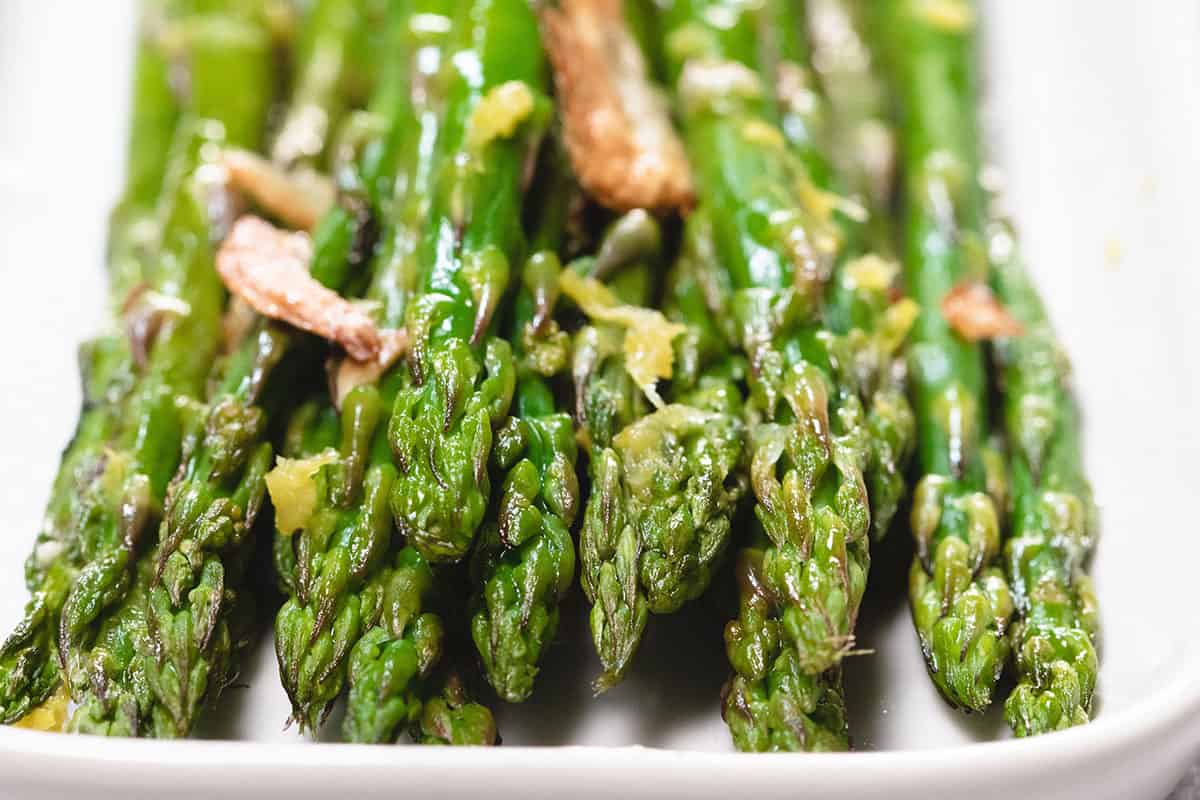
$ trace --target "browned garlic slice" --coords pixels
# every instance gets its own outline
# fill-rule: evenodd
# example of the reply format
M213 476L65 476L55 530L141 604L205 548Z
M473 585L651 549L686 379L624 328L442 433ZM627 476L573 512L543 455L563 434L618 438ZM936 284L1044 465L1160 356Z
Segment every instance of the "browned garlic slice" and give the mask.
M242 150L227 150L223 152L221 163L227 173L230 187L252 199L255 203L290 227L311 231L324 214L332 207L336 199L336 190L332 181L324 175L305 167L285 170L256 154Z
M230 292L244 300L261 315L286 322L340 344L352 358L363 362L377 360L383 347L382 336L370 316L362 309L321 284L311 277L307 268L312 256L312 245L308 234L283 231L254 216L243 216L235 224L216 255L217 270Z
M941 301L941 313L954 331L970 341L977 341L1022 335L1024 329L1018 320L1014 319L986 285L976 282L964 282L954 287Z
M694 201L689 165L681 141L671 125L668 102L663 92L652 84L640 49L623 22L620 0L563 0L557 9L549 7L542 12L544 39L553 68L568 152L581 185L601 204L621 212L641 207L657 211L688 210Z

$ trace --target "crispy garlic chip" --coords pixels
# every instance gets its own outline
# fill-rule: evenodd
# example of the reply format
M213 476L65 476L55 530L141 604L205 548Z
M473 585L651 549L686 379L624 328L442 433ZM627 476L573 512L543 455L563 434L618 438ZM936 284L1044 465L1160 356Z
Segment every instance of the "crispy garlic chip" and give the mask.
M583 187L600 203L619 212L643 207L658 212L690 209L694 199L689 167L683 146L671 124L668 103L663 93L651 83L644 58L623 21L620 0L563 0L557 8L546 8L541 14L545 42L553 68L567 148L575 171Z
M329 178L305 167L286 170L252 152L234 149L223 152L221 163L229 177L230 187L250 198L261 207L290 227L311 231L324 214L334 205L337 191Z
M312 245L308 234L283 231L254 216L242 216L235 224L217 254L217 270L229 291L246 302L259 314L282 321L340 344L353 359L362 362L377 361L383 352L385 336L364 309L350 302L312 278L308 270L312 255Z
M987 286L977 282L964 282L954 287L941 301L941 313L954 331L970 342L1016 336L1023 334L1023 328L1019 321L1012 317Z

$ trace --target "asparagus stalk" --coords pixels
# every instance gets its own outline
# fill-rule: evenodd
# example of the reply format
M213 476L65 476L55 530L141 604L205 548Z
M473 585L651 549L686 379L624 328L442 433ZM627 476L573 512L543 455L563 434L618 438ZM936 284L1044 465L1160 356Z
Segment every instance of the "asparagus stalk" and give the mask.
M1013 514L1011 535L1005 544L1005 565L1017 612L1011 635L1019 682L1005 702L1005 716L1017 736L1030 736L1088 722L1099 668L1094 640L1099 629L1095 593L1084 567L1096 541L1097 513L1082 465L1079 408L1069 386L1069 370L1038 293L1024 269L1011 226L997 221L989 229L989 247L992 259L991 283L1000 299L1024 329L1024 334L997 341L996 354L1003 383L1005 428L1011 453Z
M276 562L289 596L276 617L276 648L282 682L293 704L293 718L304 729L315 731L345 687L348 661L358 661L360 681L370 682L364 671L369 662L386 663L388 639L403 637L410 623L418 618L425 593L417 584L391 581L396 569L408 575L429 565L403 569L412 559L391 552L394 529L387 503L395 472L386 438L386 416L405 374L402 365L350 389L341 401L340 420L329 411L309 411L293 422L294 430L340 428L339 444L279 465L268 484L277 512ZM430 145L440 129L440 86L448 21L431 2L398 0L389 7L388 24L390 44L368 112L357 125L369 133L355 171L375 216L384 223L379 246L371 258L369 299L376 303L378 320L387 328L402 324L416 266L414 254L427 212L433 153ZM342 206L323 220L318 230L330 231L328 251L334 258L348 250L361 216ZM362 740L373 730L376 740L395 731L402 719L390 725L364 721L364 711L352 707L347 717L347 736ZM422 31L410 27L410 14L418 10L434 15ZM361 655L354 647L376 625L379 630L364 641ZM405 603L385 602L385 597L398 591Z
M466 556L482 523L491 490L487 469L494 433L507 416L516 382L508 343L491 335L494 312L509 283L511 267L522 258L525 244L521 224L524 173L544 124L547 81L534 13L522 0L472 0L455 9L456 40L447 96L446 122L438 146L442 168L435 187L421 259L420 294L408 309L411 379L398 394L389 425L389 435L399 471L391 491L392 508L398 526L410 544L433 562L456 562Z
M126 159L126 183L120 199L110 216L107 254L111 297L118 316L131 290L145 279L145 263L155 243L157 231L155 212L162 190L173 136L182 109L180 99L171 84L170 55L163 43L163 33L180 15L181 0L157 0L143 4L134 65L131 117Z
M618 434L650 413L652 407L626 363L625 330L615 323L596 319L574 335L573 358L577 426L588 453L591 486L579 536L581 584L592 607L589 618L595 648L606 674L629 664L650 614L643 593L638 593L637 530L629 525L611 531L613 518L624 520L621 460L612 443ZM610 226L594 259L579 259L571 268L591 277L608 276L610 291L621 301L635 307L649 306L659 282L655 277L662 257L662 236L659 224L642 211L629 212ZM610 603L605 607L600 591L603 577ZM618 536L624 531L627 545L618 552ZM622 255L613 266L608 264L612 253ZM592 685L599 691L605 687L597 681ZM632 593L623 592L621 586L631 587Z
M420 682L429 676L442 655L444 633L442 619L431 610L436 580L432 567L414 548L404 547L395 557L393 562L382 570L363 593L363 618L379 622L366 630L351 650L348 667L349 691L343 734L347 741L367 743L394 742L406 730L418 723L423 709Z
M845 749L846 737L838 665L853 643L853 629L866 578L870 513L863 471L869 460L869 427L856 392L845 390L844 343L822 318L822 300L843 239L835 219L842 212L825 201L779 129L777 109L759 72L767 62L756 36L761 8L721 2L674 2L666 13L668 61L683 106L685 134L697 173L698 197L712 217L716 249L729 274L739 343L750 361L751 473L761 531L738 561L743 603L739 618L727 628L727 647L737 673L725 693L725 715L738 746L744 749Z
M422 267L417 296L407 311L411 344L408 379L398 392L387 432L399 470L390 493L396 523L414 552L435 565L462 560L476 538L491 491L487 468L494 430L507 416L515 387L515 375L508 343L490 335L493 315L509 281L509 264L525 250L521 219L524 172L541 133L546 80L540 47L513 50L511 41L537 42L536 20L526 4L514 1L480 2L472 0L457 7L451 28L457 50L449 61L446 118L437 143L438 172L426 215L429 225L420 255ZM543 579L552 587L550 617L573 572L573 549L564 525L532 539L510 541L525 547L506 562L493 548L477 565L478 582L488 586L488 611L471 620L475 641L500 642L501 630L488 631L489 624L529 622L501 616L494 587L511 588L513 572ZM451 719L464 720L455 741L470 733L478 744L490 744L495 732L488 713L480 706L449 701L436 703L442 730ZM528 658L522 631L507 627L503 644L513 648L488 665L489 676L505 696L516 697L520 664L502 663L506 655ZM565 477L563 458L571 467L570 440L558 435L555 446L539 441L530 463L544 464L542 472ZM528 421L553 408L534 382L522 388L522 410ZM552 419L536 426L514 424L503 429L507 454L514 455L517 436L554 431ZM524 473L506 486L507 510L519 516L518 506L532 498ZM524 581L526 614L543 588ZM354 710L359 671L352 663L350 710ZM404 633L392 631L393 646L401 647ZM528 519L511 519L528 535ZM502 511L498 531L511 522Z
M186 18L182 32L190 73L190 109L195 119L180 130L172 163L155 268L150 274L155 294L147 301L158 318L135 341L135 354L144 341L145 363L127 411L126 426L110 453L89 512L94 528L86 547L89 555L64 604L59 627L60 655L77 709L71 720L71 729L99 733L173 735L178 730L161 714L151 713L152 695L136 658L146 633L144 609L153 571L150 559L139 559L144 530L163 508L168 483L180 460L184 433L194 422L209 370L220 346L223 291L212 264L212 242L221 235L211 219L206 167L222 143L253 147L263 133L272 87L270 43L263 30L239 19L214 13ZM238 97L225 104L212 84L233 85L232 74L242 81Z
M16 722L36 726L60 727L66 712L66 693L50 698L61 683L57 633L59 613L82 564L81 556L74 551L81 533L77 513L83 504L77 490L88 483L88 479L103 463L105 446L114 434L125 395L132 380L129 350L121 337L96 339L79 350L84 403L76 431L62 458L39 535L27 565L27 582L31 595L22 619L0 647L0 720L6 724ZM45 720L33 712L47 705Z
M626 366L623 345L623 329L614 323L597 320L574 333L571 350L577 434L590 456L598 450L609 447L614 436L631 423L649 413L649 401ZM584 276L605 280L608 288L618 301L633 307L649 307L658 288L657 272L663 249L661 226L642 211L634 211L616 220L605 234L594 258L578 258L569 267ZM588 580L586 565L581 576L586 591Z
M631 662L651 611L669 614L702 592L728 541L729 514L737 495L736 479L724 485L740 450L740 427L730 423L735 409L707 387L695 397L704 408L675 403L648 416L642 393L663 405L653 382L671 375L671 340L690 323L702 322L704 305L681 303L675 306L676 325L651 310L621 306L597 284L580 283L578 289L596 297L576 299L597 321L577 337L576 377L578 414L591 452L591 473L596 490L586 510L581 539L584 589L592 603L591 626L604 671L594 685L600 692L620 681ZM644 275L661 250L660 231L644 210L690 206L692 195L688 167L659 89L649 80L657 21L650 4L577 1L542 14L561 104L565 139L581 184L601 203L620 210L636 209L614 224L596 260L575 266L613 270L623 261L650 258L625 274ZM696 388L702 372L713 367L695 351L696 336L690 336L684 349L694 371L672 388L670 399ZM662 362L634 379L634 372L645 372L656 353ZM640 122L632 131L618 120Z
M70 586L82 564L83 554L77 551L83 491L103 464L105 448L116 435L124 403L133 382L132 354L124 336L116 332L83 345L79 353L83 402L75 433L63 454L34 548L26 564L26 581L31 594L23 620L0 647L0 722L13 723L46 701L61 681L57 645L57 620ZM169 143L178 118L179 103L169 84L167 58L157 29L170 8L164 3L147 6L140 24L134 70L132 110L125 189L109 220L108 264L111 302L118 314L130 291L144 276L148 241L155 237L154 211L165 172Z
M455 673L445 668L443 650L444 622L434 609L447 607L446 590L457 585L451 577L437 572L411 547L404 547L389 566L380 570L362 594L363 618L377 621L358 641L350 653L348 671L351 678L342 735L349 741L375 743L395 741L407 728L422 743L487 745L496 742L495 724L488 709L471 701ZM323 398L303 404L293 416L285 440L284 457L294 460L310 459L336 446L340 436L337 410ZM286 592L295 595L297 588L295 557L289 537L277 537L288 546L277 551L277 564Z
M192 730L199 712L212 704L237 673L236 655L251 617L247 602L253 594L244 574L253 551L255 521L265 493L265 476L274 455L267 435L269 423L288 401L287 385L295 378L299 333L260 323L237 348L207 406L197 411L184 437L184 458L169 489L144 614L146 630L135 638L143 646L139 658L155 704L149 713L158 718L155 727L183 737ZM336 122L341 107L321 108L322 96L311 91L311 74L329 67L321 49L309 47L293 62L300 77L292 104ZM340 287L352 273L350 261L317 260L313 277L326 286ZM321 140L327 127L310 130L311 151L292 155L292 166L317 160L324 149ZM303 22L309 39L315 26L327 26L330 8L318 8ZM353 18L338 32L342 39L352 35ZM356 10L342 2L341 14L353 17Z
M386 53L391 44L391 37L388 27L391 0L355 0L361 22L355 25L356 34L342 55L344 72L342 84L344 93L343 102L347 107L366 107L381 78L381 70L387 62Z
M293 717L305 728L315 730L344 688L350 687L343 736L358 742L392 742L408 727L423 739L443 734L456 743L491 744L496 737L489 711L467 701L460 687L450 693L435 670L443 652L443 624L437 611L444 577L413 546L393 550L394 530L388 508L389 487L396 479L384 421L407 377L403 364L350 390L341 403L341 450L324 450L305 461L281 466L271 492L277 506L288 511L280 521L276 556L290 596L276 620L276 645L283 682L293 702ZM386 328L400 325L416 281L420 240L429 214L433 182L442 153L434 145L442 130L445 74L450 64L443 54L456 21L443 17L441 4L432 0L393 3L388 16L393 40L371 109L383 133L366 144L362 161L363 183L384 229L372 261L372 283L367 295L377 306L377 318ZM331 424L328 414L308 412L308 420L318 432Z
M650 413L631 415L617 430L598 414L590 420L593 492L588 502L580 542L584 589L593 605L590 617L593 637L604 670L593 686L603 692L625 677L650 613L673 613L705 591L727 548L735 506L744 489L739 475L742 449L741 396L734 382L738 372L714 323L710 299L720 290L712 284L714 266L706 215L697 211L688 220L684 253L668 281L667 317L680 325L675 369L667 395L668 404ZM652 241L658 239L628 225L613 232ZM606 375L600 370L588 394L605 387ZM638 387L617 383L618 390L639 392ZM617 249L612 236L607 247Z
M471 632L488 679L502 700L520 703L531 694L541 658L557 630L560 603L575 576L575 546L570 533L580 501L576 467L577 449L571 415L558 409L549 379L566 369L570 344L552 317L561 268L558 256L567 220L561 210L568 206L576 188L567 175L551 176L534 239L535 252L525 264L514 305L510 334L517 371L514 413L497 432L492 454L493 469L499 477L500 497L489 514L472 559L472 582L477 594L472 603Z
M865 206L857 199L839 197L846 186L862 185L859 163L838 163L833 145L835 120L841 127L859 131L873 121L870 106L850 104L838 118L825 85L818 85L811 64L811 31L802 4L773 0L765 5L771 30L777 32L771 74L783 121L782 127L794 153L802 162L809 182L805 188L815 202L841 207L831 219L839 234L832 279L827 289L825 316L828 327L842 338L840 360L848 360L854 366L838 369L837 389L846 395L839 403L861 404L867 415L869 455L864 471L870 501L872 534L877 540L886 534L907 491L903 473L915 442L915 419L906 395L905 357L901 349L918 309L911 299L894 300L899 267L883 257L892 249L885 227L880 227L868 207L882 213L877 194ZM889 175L875 176L876 192L889 195ZM841 93L850 93L850 75L843 75ZM861 73L852 77L864 83L870 76Z
M994 217L986 229L991 287L1023 332L997 341L994 349L1010 463L1012 528L1004 549L1004 564L1017 614L1010 633L1019 682L1005 702L1005 716L1017 736L1035 735L1088 722L1099 668L1094 639L1099 631L1095 596L1085 566L1097 538L1097 513L1082 465L1079 407L1070 387L1069 366L1054 333L1041 298L1025 270L1015 233L1008 221Z
M456 672L445 672L433 686L433 690L423 706L419 727L414 730L414 739L421 744L468 746L490 745L498 743L499 739L491 712L480 704L471 702L460 678Z
M168 158L167 153L181 105L168 80L168 55L163 49L167 41L188 43L203 37L198 31L182 37L169 34L199 25L183 16L186 3L162 2L146 7L136 64L128 185L110 223L109 263L111 292L130 329L130 341L118 336L100 340L85 348L85 408L77 434L65 455L38 543L27 567L31 586L39 584L26 618L4 648L6 688L20 707L26 709L41 700L59 682L59 616L82 569L94 579L97 556L117 524L121 474L130 465L128 451L164 484L163 473L171 467L156 462L155 445L164 443L163 452L170 452L177 425L165 391L157 394L151 379L140 380L137 401L130 399L136 371L145 367L148 325L162 321L162 316L134 298L161 300L165 294L142 291L170 270L156 271L149 265L159 243L162 217L155 209ZM130 533L146 521L140 493L132 480L124 520ZM205 328L208 296L200 293L198 330ZM198 47L186 45L176 56L191 61ZM165 356L156 366L168 366L173 357ZM184 105L196 109L195 97L188 97ZM139 424L129 425L129 414L135 415ZM204 348L196 354L203 361ZM202 67L193 74L205 75ZM166 291L178 292L173 284Z
M667 396L674 403L707 412L709 431L696 437L703 460L712 462L694 488L704 487L709 492L707 534L693 543L695 560L685 557L679 560L679 585L693 587L684 593L692 600L707 588L713 571L718 568L730 536L727 527L739 501L749 490L744 460L745 412L741 386L746 376L746 361L730 347L733 332L727 306L730 295L727 274L723 271L716 253L711 220L703 209L689 216L685 226L683 252L668 276L664 310L669 319L684 323L687 329L677 344L676 365ZM692 507L702 508L698 493Z
M890 120L890 97L880 71L880 64L865 35L866 22L863 18L870 6L853 0L808 0L803 5L812 72L825 100L826 112L820 122L832 164L842 183L863 201L870 213L865 225L867 238L874 250L887 257L895 256L896 233L892 208L896 177L896 135Z
M922 309L914 330L911 369L920 437L918 452L922 477L915 490L912 521L917 553L910 572L910 599L915 624L932 680L951 705L980 711L990 704L996 683L1010 652L1006 631L1013 601L1000 566L1000 526L996 503L988 493L988 463L982 443L988 420L985 368L981 349L952 330L939 309L944 298L960 281L986 279L978 265L986 260L981 246L981 198L977 181L978 159L973 113L972 14L970 3L953 4L962 14L933 13L929 6L908 0L890 0L875 21L902 109L901 148L904 170L904 254L907 282Z
M311 165L320 161L328 146L340 118L347 111L348 85L353 81L351 76L353 57L350 50L362 41L369 0L317 0L305 16L293 52L294 65L291 97L285 117L271 148L272 160L288 169L300 163Z

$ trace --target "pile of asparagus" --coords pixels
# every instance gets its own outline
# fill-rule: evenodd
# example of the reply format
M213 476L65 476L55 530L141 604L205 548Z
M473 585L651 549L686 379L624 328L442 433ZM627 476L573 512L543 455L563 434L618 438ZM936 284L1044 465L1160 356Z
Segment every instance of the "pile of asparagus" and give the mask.
M634 662L650 614L672 614L722 581L737 582L739 608L723 625L731 675L719 702L739 750L848 750L850 739L840 664L852 654L874 543L907 521L915 543L909 586L915 633L935 685L953 707L980 712L996 698L1006 667L1017 677L1004 712L1019 737L1087 722L1097 678L1095 598L1084 569L1097 531L1066 362L982 171L975 92L976 12L967 0L662 0L276 0L143 0L126 185L110 223L111 330L80 349L84 404L25 572L30 595L24 618L0 648L0 718L25 727L122 736L187 737L237 679L242 652L271 618L280 677L297 725L314 734L340 702L346 741L496 744L498 731L482 697L517 703L530 697L578 572L599 664L597 693L620 683Z

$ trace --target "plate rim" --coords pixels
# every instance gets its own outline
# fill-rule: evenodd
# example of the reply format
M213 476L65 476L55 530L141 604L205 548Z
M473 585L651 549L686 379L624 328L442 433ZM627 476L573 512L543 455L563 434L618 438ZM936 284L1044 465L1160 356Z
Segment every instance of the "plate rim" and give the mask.
M221 766L218 785L238 784L260 772L271 772L277 788L324 783L357 784L360 776L395 770L436 776L448 786L481 769L488 775L532 768L569 767L573 770L610 771L617 765L625 772L671 767L685 768L709 781L714 774L742 785L801 771L807 780L836 775L844 780L849 765L869 783L884 774L907 781L926 780L931 769L946 777L948 770L969 770L980 781L979 771L1067 769L1079 762L1119 754L1145 741L1164 742L1163 737L1186 730L1190 721L1198 732L1181 743L1194 748L1200 744L1200 658L1188 658L1175 678L1132 706L1075 728L1029 739L1010 739L916 750L863 751L846 753L760 754L673 749L635 745L608 746L560 745L455 748L424 746L389 746L307 742L282 743L247 740L149 740L61 734L0 727L0 764L15 764L17 758L52 759L76 769L89 767L90 778L112 777L132 767L151 770ZM355 779L347 780L347 770L354 770Z

